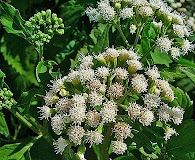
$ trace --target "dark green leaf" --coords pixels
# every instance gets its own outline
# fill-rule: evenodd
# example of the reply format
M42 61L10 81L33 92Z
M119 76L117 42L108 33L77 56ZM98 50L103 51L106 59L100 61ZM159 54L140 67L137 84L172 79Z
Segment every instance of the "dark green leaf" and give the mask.
M181 69L181 71L185 73L192 81L193 82L195 83L195 68L183 67L179 68Z
M79 155L76 155L73 151L70 146L67 146L64 151L63 154L64 159L67 160L79 160L81 159L77 156Z
M151 55L154 62L154 64L163 64L167 66L168 68L169 66L169 65L172 61L169 57L169 55L165 53L160 52L160 50L156 48L155 49L154 51Z
M174 101L169 104L172 106L180 106L185 109L185 112L184 117L189 119L189 117L190 119L193 113L193 108L192 104L193 104L191 100L190 99L190 98L187 93L184 93L184 91L177 87L177 88L172 87L172 88L174 92L175 97Z
M25 159L24 154L25 156L25 154L33 145L37 140L40 137L36 137L32 139L28 139L20 143L10 144L5 145L0 148L0 160L8 160L6 159L13 160L18 160Z
M166 145L167 147L168 156L173 157L174 160L189 160L187 153L188 154L192 152L195 152L195 122L192 120L185 120L187 121L183 121L183 123L176 128L176 132L177 131L179 135L178 136L174 136L170 139Z
M5 135L3 136L8 137L10 135L8 127L6 121L4 117L4 115L1 111L0 114L0 134Z
M139 132L135 134L134 135L133 139L135 143L136 143L138 148L144 147L145 151L151 153L154 151L154 150L151 143L150 139L144 134L140 132Z
M105 29L103 30L102 30L101 34L98 35L97 39L97 43L95 44L93 49L91 50L96 53L103 51L106 47L110 46L109 45L109 31L111 26L110 24L106 24L106 25L101 24L100 27L100 28L102 27ZM92 35L89 36L93 37Z
M32 147L30 151L30 153L32 160L60 160L61 158L59 154L57 155L54 150L54 146L47 141L43 138L42 138L38 140Z
M35 67L37 62L37 54L33 48L33 47L29 45L26 41L21 38L11 34L4 34L4 36L2 39L2 45L0 49L4 58L7 62L15 71L21 75L20 79L23 78L24 78L23 82L25 83L29 83L30 82L31 84L38 85L38 83L34 74Z
M8 33L11 33L19 36L23 38L25 38L25 35L23 31L25 30L24 26L22 25L24 25L24 21L20 15L19 11L12 6L8 4L1 1L0 2L0 10L1 22L3 25L5 29Z

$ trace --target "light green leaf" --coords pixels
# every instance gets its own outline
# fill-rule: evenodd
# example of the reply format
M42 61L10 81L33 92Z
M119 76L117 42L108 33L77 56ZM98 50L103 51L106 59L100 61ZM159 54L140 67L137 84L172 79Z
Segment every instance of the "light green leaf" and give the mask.
M151 55L154 62L154 64L163 64L167 66L168 68L169 66L169 65L172 61L169 57L169 55L165 53L159 51L161 50L158 49L156 47L154 51Z
M179 135L175 136L174 136L170 139L166 145L167 151L169 156L174 158L172 159L175 160L190 160L188 154L192 152L195 152L195 122L192 120L185 120L187 121L183 121L183 123L177 127L176 126L176 131L177 131Z
M180 68L183 73L185 73L195 84L195 68L186 67L182 67Z
M11 33L19 36L23 38L25 38L25 34L24 33L25 30L24 25L23 27L25 21L24 21L20 15L19 11L12 6L8 4L1 1L0 2L0 12L1 10L0 15L1 19L0 20L5 29L8 33Z
M4 115L1 111L0 114L0 134L5 135L3 136L8 137L10 135L8 127L6 121L4 117Z

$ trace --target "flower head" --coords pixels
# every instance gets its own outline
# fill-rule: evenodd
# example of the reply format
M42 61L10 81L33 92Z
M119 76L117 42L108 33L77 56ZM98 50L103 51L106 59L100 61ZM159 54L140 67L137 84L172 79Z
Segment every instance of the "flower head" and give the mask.
M123 141L112 141L112 147L113 145L112 151L117 154L124 154L126 152L127 148L126 142L125 144Z
M68 147L68 144L65 139L61 138L63 137L61 136L55 141L57 142L53 142L54 147L56 154L60 153L61 155L66 147L67 145Z

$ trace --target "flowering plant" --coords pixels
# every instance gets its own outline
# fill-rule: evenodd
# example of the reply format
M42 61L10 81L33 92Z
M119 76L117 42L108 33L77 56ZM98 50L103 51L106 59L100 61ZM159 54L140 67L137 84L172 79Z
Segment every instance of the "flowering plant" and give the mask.
M5 144L0 149L4 159L48 159L96 159L101 160L116 159L187 159L194 158L194 142L195 124L192 119L193 109L193 104L184 86L180 85L182 78L188 79L194 88L194 61L190 59L194 53L194 45L192 40L193 31L189 28L183 15L175 11L163 1L159 0L102 0L93 3L87 2L86 3L70 1L61 6L65 14L60 18L49 9L35 14L28 20L23 20L18 11L13 6L0 1L1 15L0 13L1 22L7 32L19 36L28 42L38 53L37 64L33 67L36 71L29 80L35 87L27 92L23 92L18 101L5 82L6 75L1 71L0 73L1 115L2 128L0 133L7 138L11 137L8 126L9 122L4 117L4 112L8 110L18 119L33 132L25 142ZM72 27L72 23L67 20L71 27L64 25L63 18L70 14L84 14L87 21L91 25L91 31L87 34L87 30L80 33L75 26L74 34L78 37L78 41L81 46L77 46L77 40L72 40L64 47L62 42L56 39L57 45L64 49L61 53L57 53L54 57L46 55L47 48L55 37L64 34L68 37L66 32ZM16 63L7 53L6 45L2 49L4 57L21 75L28 76L25 69L12 65ZM72 55L76 51L75 60L71 60L70 69L65 70L63 60L66 59L66 54ZM43 157L38 150L42 150L46 145L45 152L47 158ZM17 137L21 130L16 127L15 136ZM5 35L1 41L6 44ZM71 7L76 7L75 11L70 11ZM83 37L87 35L90 39ZM189 90L190 95L194 93Z

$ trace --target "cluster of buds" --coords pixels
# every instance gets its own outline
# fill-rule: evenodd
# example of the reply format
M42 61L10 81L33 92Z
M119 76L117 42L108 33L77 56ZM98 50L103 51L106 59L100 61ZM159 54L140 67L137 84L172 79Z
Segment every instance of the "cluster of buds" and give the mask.
M155 66L144 69L141 62L139 61L140 57L134 49L117 49L113 48L107 48L104 52L97 55L81 55L78 59L78 64L76 68L71 70L66 76L51 81L52 84L49 84L50 89L44 97L45 102L44 106L38 107L40 115L40 119L45 119L51 122L51 126L54 132L60 136L54 143L56 153L62 153L67 145L77 146L86 143L99 145L103 142L105 134L104 126L111 127L112 133L112 151L117 154L122 154L126 152L127 148L125 141L128 138L132 135L132 124L136 122L143 126L149 126L157 121L161 121L165 130L165 140L168 140L172 134L176 134L174 128L168 129L172 123L178 125L182 122L184 111L182 107L178 106L172 107L168 104L174 100L174 93L171 87L167 81L160 78L160 73L157 67ZM139 97L135 100L130 97ZM121 117L127 117L124 119Z
M0 109L1 111L2 107L7 108L12 108L10 107L16 104L16 101L12 98L13 94L11 91L6 88L2 88L1 90L0 88Z
M123 21L125 25L129 25L130 33L135 34L133 33L140 32L144 27L144 26L150 23L153 24L153 28L156 35L153 40L156 41L156 45L162 52L169 53L172 57L176 59L182 55L186 54L194 49L194 45L187 38L193 33L190 27L186 24L184 16L178 12L169 7L167 3L161 0L130 0L102 0L97 3L97 8L88 7L86 10L86 13L91 21L98 22L106 22L114 24L118 21ZM131 19L131 21L126 21L126 19Z
M37 13L27 21L25 22L25 26L28 30L27 34L30 34L29 40L37 47L42 46L46 43L49 43L54 34L60 34L60 35L64 34L64 26L62 18L58 18L56 14L55 13L51 13L51 11L49 8L48 10L39 12Z

